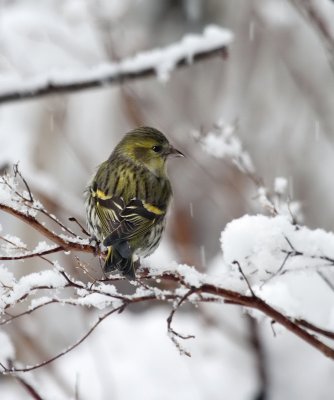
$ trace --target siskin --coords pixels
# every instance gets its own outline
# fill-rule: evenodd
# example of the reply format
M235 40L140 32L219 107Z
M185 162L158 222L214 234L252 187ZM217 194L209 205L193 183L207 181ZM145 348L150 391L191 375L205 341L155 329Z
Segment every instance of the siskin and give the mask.
M86 210L88 227L93 236L108 249L104 267L105 272L117 270L130 279L135 279L135 259L140 256L145 257L151 254L158 246L164 229L166 213L172 196L171 185L166 173L166 160L170 155L183 156L181 152L175 149L161 132L151 127L140 127L127 133L118 144L108 159L99 166L96 174L86 190Z

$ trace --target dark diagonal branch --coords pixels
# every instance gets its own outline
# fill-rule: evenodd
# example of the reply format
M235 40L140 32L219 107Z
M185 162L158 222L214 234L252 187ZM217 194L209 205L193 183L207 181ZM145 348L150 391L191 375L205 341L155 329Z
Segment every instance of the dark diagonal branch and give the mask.
M95 253L95 247L88 244L83 244L78 241L67 239L63 237L58 235L49 229L41 223L34 217L24 212L4 204L0 204L0 210L1 210L15 217L24 222L37 231L45 237L50 240L56 244L60 247L57 251L63 250L64 251L78 251L91 253ZM41 254L35 254L38 256Z
M156 69L154 65L141 67L132 72L119 70L97 78L89 78L67 83L55 83L51 81L41 83L40 85L35 85L31 88L0 93L0 104L20 101L24 100L40 98L46 96L60 94L74 93L88 89L99 88L105 88L117 84L122 84L141 79L156 76ZM187 55L180 58L176 63L175 68L181 68L203 60L219 56L223 58L227 58L228 50L226 45L220 45L212 49L199 51L192 56L191 61Z
M38 392L37 389L33 387L33 385L21 376L16 375L15 378L26 390L28 392L32 399L37 400L44 400Z
M290 1L306 20L310 22L323 44L327 52L329 63L333 72L334 72L334 36L331 28L332 26L332 21L329 16L325 14L322 10L322 5L317 4L319 1L307 0L290 0Z

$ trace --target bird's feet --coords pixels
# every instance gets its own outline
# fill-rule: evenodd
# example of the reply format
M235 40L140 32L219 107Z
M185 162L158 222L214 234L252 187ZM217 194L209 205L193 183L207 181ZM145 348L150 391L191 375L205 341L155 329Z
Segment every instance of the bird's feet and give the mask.
M89 244L94 247L94 255L97 256L99 255L101 248L100 250L100 246L101 242L97 239L95 235L94 235L89 238Z

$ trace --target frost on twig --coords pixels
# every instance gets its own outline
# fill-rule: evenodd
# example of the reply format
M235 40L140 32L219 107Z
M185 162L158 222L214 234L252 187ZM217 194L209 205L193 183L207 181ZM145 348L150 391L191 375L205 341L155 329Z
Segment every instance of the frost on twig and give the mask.
M289 192L289 187L288 180L283 177L276 177L273 189L266 187L261 176L257 172L252 157L245 148L241 140L237 134L238 128L237 123L229 124L220 119L206 135L194 130L193 135L199 142L204 151L213 157L231 162L243 174L255 185L257 191L256 198L263 210L273 216L278 215L287 215L293 223L302 222L302 217L300 204L296 201L292 201Z
M89 245L89 241L79 236L56 217L45 209L41 202L35 199L32 194L26 181L18 171L18 167L14 166L13 175L7 174L0 177L0 209L10 214L28 224L32 228L41 233L47 239L54 243L39 242L35 249L28 251L24 243L18 238L7 235L0 237L2 251L0 254L0 260L14 260L38 257L44 258L45 255L61 251L79 249L82 251L93 252L93 247ZM56 232L49 228L41 221L40 217L44 217L51 222L57 227L59 232ZM13 250L17 250L15 256L9 257Z

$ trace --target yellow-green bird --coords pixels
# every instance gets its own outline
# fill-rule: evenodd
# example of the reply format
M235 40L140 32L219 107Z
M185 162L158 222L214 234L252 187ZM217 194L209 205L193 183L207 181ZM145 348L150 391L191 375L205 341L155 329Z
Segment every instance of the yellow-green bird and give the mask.
M165 218L172 195L171 185L166 173L166 160L170 155L183 156L181 152L171 145L163 133L151 127L141 127L128 132L118 144L108 159L99 166L96 174L86 190L86 205L87 223L91 234L108 249L104 267L105 272L117 270L130 279L135 279L135 257L147 257L158 247L165 225Z

